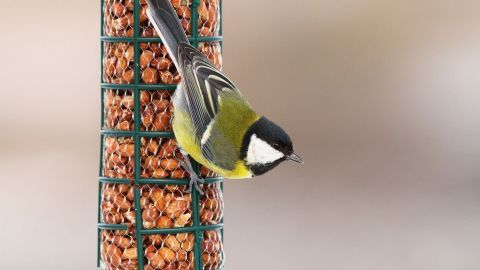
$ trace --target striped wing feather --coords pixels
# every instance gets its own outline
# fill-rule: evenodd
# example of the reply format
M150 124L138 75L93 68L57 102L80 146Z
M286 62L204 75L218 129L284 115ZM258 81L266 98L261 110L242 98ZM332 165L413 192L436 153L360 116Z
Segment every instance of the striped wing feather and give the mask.
M240 104L245 104L249 107L241 94L234 84L224 75L200 52L189 44L181 43L179 47L179 55L182 75L184 80L184 92L185 98L197 138L201 148L203 156L210 162L225 169L233 169L238 158L239 152L233 141L217 127L219 127L217 114L223 97L228 99L227 105L236 100ZM230 108L223 108L228 111Z
M179 51L182 74L184 78L185 87L185 92L187 103L192 119L197 131L197 136L201 138L211 122L215 119L215 115L217 114L219 105L219 97L221 92L226 91L234 92L239 95L239 98L243 98L233 83L214 66L209 61L203 54L189 44L181 43L179 47Z

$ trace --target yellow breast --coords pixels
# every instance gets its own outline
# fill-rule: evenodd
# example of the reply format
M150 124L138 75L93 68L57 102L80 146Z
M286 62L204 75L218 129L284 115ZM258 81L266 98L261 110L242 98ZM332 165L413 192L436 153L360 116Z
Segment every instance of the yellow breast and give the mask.
M173 129L179 146L187 152L192 156L194 160L205 166L219 175L226 178L232 179L236 179L251 178L252 174L248 168L242 160L239 160L236 164L234 170L225 170L209 162L203 155L198 143L195 140L195 131L192 129L193 125L188 114L183 111L175 109L174 114L173 123Z

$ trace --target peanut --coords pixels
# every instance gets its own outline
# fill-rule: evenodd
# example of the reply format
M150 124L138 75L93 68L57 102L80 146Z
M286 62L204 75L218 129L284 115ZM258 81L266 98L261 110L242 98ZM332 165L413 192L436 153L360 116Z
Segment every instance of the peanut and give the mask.
M149 264L155 269L163 269L165 265L165 261L160 254L153 254L149 256L148 255L150 254L147 254L147 257L149 261Z
M174 251L168 248L164 247L163 247L159 249L159 254L164 261L170 263L175 262L176 258L176 255Z
M176 218L174 223L174 227L185 227L189 222L191 218L191 214L183 214Z
M162 242L163 244L163 239L162 235L150 235L149 234L148 239L153 245L157 246L161 246Z
M160 214L158 210L154 207L150 207L148 208L143 210L142 212L142 216L143 220L152 222L158 219L158 218Z
M180 249L180 245L181 245L179 241L178 241L174 235L168 235L165 239L165 245L169 248L176 252Z
M161 229L166 228L172 228L174 227L174 223L170 218L165 216L161 216L158 220L156 224L156 227Z
M183 170L179 168L180 169L177 169L171 172L171 178L176 179L187 178L189 177L188 173Z
M154 58L154 54L152 51L148 50L144 50L140 56L140 67L143 69L147 68L150 64L151 62Z
M104 120L105 118L104 126L106 129L127 130L133 130L134 126L133 115L134 104L134 100L132 95L132 91L128 90L115 90L109 89L105 91L105 97L104 104L105 108L104 113ZM133 70L126 70L122 76L122 80L125 80L126 83L130 83L133 82Z
M205 194L200 199L200 220L201 224L216 224L220 223L223 217L223 203L222 192L219 184L209 184L207 185L203 185L202 188Z
M160 166L166 170L171 171L175 170L179 168L179 161L175 159L171 158L166 158L168 159L162 159L160 163Z
M165 211L168 217L173 218L171 219L176 218L178 217L185 212L188 208L188 202L183 200L172 201L171 203L166 209Z
M158 83L159 78L158 76L158 72L156 69L148 67L142 73L142 79L144 83L149 84L154 84Z
M159 168L155 170L152 175L153 178L167 178L169 175L169 173L165 170L161 168Z
M137 259L137 248L135 247L131 248L129 248L124 250L122 257L122 259L127 259L131 260L133 259Z

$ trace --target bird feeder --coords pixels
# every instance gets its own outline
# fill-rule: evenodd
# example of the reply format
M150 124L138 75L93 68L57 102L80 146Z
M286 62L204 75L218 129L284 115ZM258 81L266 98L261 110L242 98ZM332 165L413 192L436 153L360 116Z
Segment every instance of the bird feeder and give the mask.
M171 125L173 114L172 96L181 78L160 39L146 15L147 3L143 0L101 0L101 128L98 219L98 268L113 270L189 269L194 270L206 269L213 270L224 268L223 240L223 179L199 164L193 164L198 175L205 179L205 184L201 185L204 195L193 189L192 193L187 193L189 176L182 166L183 157L177 146ZM217 68L222 67L221 45L221 0L170 0L192 45L200 49Z

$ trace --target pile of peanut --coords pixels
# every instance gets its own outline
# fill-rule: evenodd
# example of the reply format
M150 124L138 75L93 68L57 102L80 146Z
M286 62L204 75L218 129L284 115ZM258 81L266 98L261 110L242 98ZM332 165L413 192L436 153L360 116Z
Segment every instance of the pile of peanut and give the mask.
M134 159L134 152L135 148L133 138L131 137L110 137L106 136L104 141L103 168L103 175L106 177L111 178L134 179L134 168L135 164Z
M177 84L181 81L181 77L179 73L176 69L164 45L157 43L140 43L139 47L140 49L140 82L146 84L163 84L170 85ZM134 49L133 44L122 42L105 42L103 65L103 79L105 83L122 84L130 84L134 82ZM222 69L222 61L221 48L219 42L201 42L199 45L199 50L204 53L207 57L218 69Z
M140 43L140 79L142 83L149 84L178 84L181 78L168 55L166 48L158 43ZM103 64L104 82L118 84L131 84L134 80L134 49L133 44L127 43L119 43L105 42L105 50ZM106 0L104 8L105 16L105 35L110 36L130 37L133 36L133 0ZM218 35L220 19L219 6L219 0L201 0L198 9L198 27L200 36L213 36ZM191 0L171 0L185 31L190 35L191 5ZM212 63L220 69L222 66L222 60L219 42L204 42L199 44L199 49L206 54ZM141 36L146 37L158 37L158 35L152 26L146 14L147 6L146 1L141 0L140 21Z
M194 252L193 250L195 242L194 234L184 233L177 234L157 235L150 235L144 239L145 254L147 259L145 269L148 270L159 269L182 270L194 269Z
M191 34L191 0L170 0L179 18L183 28L186 34L189 35ZM148 5L145 0L141 0L140 3L141 7L140 14L140 35L143 37L157 37L159 36L150 21L148 17L146 12Z
M223 264L224 257L223 250L223 246L221 233L218 229L217 231L205 231L203 234L204 239L202 243L202 253L203 269L210 270L215 270L220 268Z
M141 137L141 162L142 166L141 175L142 178L161 178L182 179L190 177L183 167L181 166L184 158L182 155L175 139L171 138L147 137ZM217 177L215 173L204 166L200 166L200 177L205 178Z
M178 71L177 71L173 62L169 56L165 46L157 43L141 43L140 46L141 51L140 58L141 82L147 84L177 84L181 81L181 77ZM221 48L219 42L201 42L199 45L199 50L204 53L207 57L218 69L222 69L222 61Z
M135 224L134 194L134 189L132 185L124 184L110 184L106 183L102 185L101 210L101 219L103 223L112 224L123 224L130 225Z
M138 270L138 265L137 242L134 236L134 230L131 229L127 231L117 230L113 231L109 230L103 230L100 235L101 245L101 255L102 261L105 265L106 269L111 270Z
M171 131L171 119L173 111L173 104L170 104L171 92L166 90L149 91L143 90L140 93L141 125L139 130L146 131ZM132 90L106 89L104 97L104 128L109 130L134 131L134 99Z
M108 36L123 37L133 37L134 33L134 18L133 14L134 8L134 0L105 0L103 9L104 19L104 34Z
M107 129L119 130L124 131L130 131L134 130L134 122L133 118L134 102L133 94L131 90L120 90L106 89L104 97L104 127Z
M128 231L112 231L104 230L101 234L101 254L102 260L106 265L107 269L124 270L136 270L138 266L137 253L137 244L134 235L135 214L134 197L134 186L126 184L103 184L102 189L101 210L102 222L109 224L124 224L128 226ZM186 185L145 185L140 188L140 205L142 212L142 222L145 229L159 228L159 229L184 227L192 225L192 203L191 194L185 193ZM157 234L149 235L143 238L145 269L193 269L193 250L195 242L194 235L185 233L177 234ZM205 195L200 198L200 217L202 225L211 224L217 224L221 220L223 213L223 201L219 183L201 185ZM202 250L203 269L217 269L223 264L223 248L220 231L204 231L203 235Z
M143 240L145 270L194 270L194 253L193 251L195 240L194 234L188 233L180 233L176 234L158 234L146 236ZM105 230L101 232L101 257L103 262L108 270L138 270L137 240L134 236L134 231L131 229L126 231L118 230ZM202 253L203 269L210 270L215 270L220 268L223 264L223 245L221 241L221 233L218 231L204 231L203 234L204 239L202 243Z
M220 27L220 0L201 0L198 7L198 14L199 18L198 22L199 32L199 36L218 36Z
M198 49L204 54L205 54L212 64L213 63L220 71L222 68L222 64L223 64L222 60L221 47L219 43L217 42L200 42L199 45Z
M136 239L135 226L140 226L144 229L160 229L177 228L193 226L192 194L186 192L188 182L184 185L157 185L152 184L137 186L130 184L102 184L100 207L101 223L127 225L128 230L101 230L101 261L108 270L136 270L143 267L138 265L137 240L142 241L144 262L143 270L194 270L195 233L157 234L145 236L141 239ZM140 178L153 179L189 179L189 174L182 166L183 156L174 138L144 137L134 142L133 137L120 137L105 135L103 154L103 176L108 178L135 179L134 168L139 170ZM133 43L119 42L104 42L103 75L103 82L114 84L133 84L136 79L143 84L159 84L174 85L180 83L181 79L164 45L152 42L140 43L137 52ZM132 89L104 89L104 130L134 131L136 123L141 131L154 132L172 131L171 121L173 114L172 91L164 90L142 90L135 96ZM159 37L154 29L146 14L147 6L146 0L140 0L139 11L135 10L134 0L104 0L104 35L114 37L134 37L134 13L139 12L138 28L140 37ZM192 30L192 0L170 0L187 35L197 30L198 36L218 36L220 28L220 0L199 0L197 29ZM199 216L201 225L221 224L224 208L221 187L219 183L199 185L205 194L199 197ZM203 269L215 270L223 266L223 248L220 231L203 231L202 252ZM217 68L222 69L221 47L219 42L200 42L198 47ZM203 178L212 178L218 175L201 165L199 175ZM135 143L139 144L140 167L135 168ZM134 100L138 97L140 106L139 118L135 118ZM140 190L140 207L135 205L134 190ZM141 211L141 220L136 220L135 211L136 207ZM138 75L133 71L138 64ZM135 63L135 53L140 62Z
M144 90L140 91L141 121L141 131L164 131L171 130L171 118L173 111L173 105L171 102L171 91L161 90L149 91Z
M166 228L175 228L188 226L192 226L192 203L191 194L185 192L186 186L182 185L146 185L140 188L141 194L140 202L142 211L142 219L144 228L149 229L157 228L161 229ZM108 224L123 224L130 225L135 224L134 199L134 189L133 185L125 184L112 184L106 183L102 185L101 210L101 221ZM200 198L200 223L203 225L219 224L223 217L223 200L221 188L219 183L201 185L201 188L204 193Z
M175 179L188 178L189 176L187 172L181 167L181 164L183 157L178 147L175 139L154 137L150 138L146 137L142 137L141 142L141 157L142 165L141 178L171 178Z
M201 185L201 188L204 193L200 198L200 221L201 225L207 225L218 224L222 221L223 215L224 204L223 203L223 197L221 187L219 183L215 183L213 184L207 184Z
M156 31L147 16L147 8L148 6L146 1L145 0L141 0L140 3L141 8L140 11L140 36L143 37L159 37L158 33Z
M141 169L140 173L142 178L154 178L161 179L165 178L178 179L190 178L188 172L181 166L184 158L178 147L175 139L171 138L149 137L142 137L140 149ZM103 165L103 176L110 178L134 179L134 166L135 168L134 157L135 147L133 138L129 137L122 137L106 136L104 142ZM209 178L216 177L216 174L204 166L200 166L200 177L205 178Z
M141 48L140 57L141 82L147 84L177 84L182 80L172 61L168 54L166 47L162 44L156 43L140 43L139 47Z
M129 43L121 42L116 43L110 42L105 42L104 48L103 71L103 78L104 82L116 84L130 84L134 82L134 48L133 44Z
M155 270L159 269L166 270L194 270L194 254L193 250L195 241L194 235L190 233L180 233L178 234L158 234L146 236L143 240L144 260L144 270ZM124 231L118 230L113 231L109 230L104 230L101 234L101 257L103 262L108 270L138 270L137 240L134 236L133 230Z
M133 37L134 33L134 5L133 0L105 0L104 9L104 34L108 36L121 37ZM198 31L199 36L216 36L219 34L220 22L220 9L219 0L200 0L198 8ZM191 21L192 17L191 10L192 0L170 0L187 35L190 35L192 26ZM149 20L146 12L147 8L147 4L146 0L140 0L140 35L143 37L159 37Z
M140 204L142 211L143 228L149 229L158 228L158 229L175 228L183 227L192 225L192 203L191 194L185 192L186 186L174 185L158 186L160 185L145 185L140 188L141 197L140 200Z

